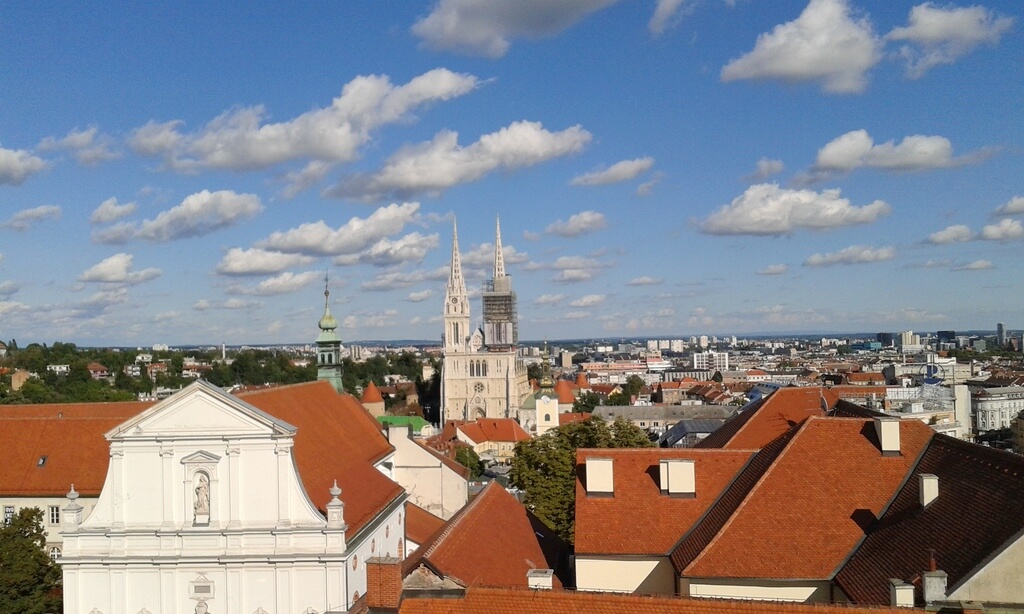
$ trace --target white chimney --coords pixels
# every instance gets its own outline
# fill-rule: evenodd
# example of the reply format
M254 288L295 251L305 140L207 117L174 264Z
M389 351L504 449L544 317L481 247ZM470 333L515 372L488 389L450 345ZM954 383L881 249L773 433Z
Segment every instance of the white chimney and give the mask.
M691 459L669 459L660 461L660 489L663 494L681 498L690 498L695 497L695 461Z
M915 590L913 585L905 582L902 579L889 579L890 585L890 605L894 607L914 607L914 596Z
M946 592L948 576L946 572L939 570L932 570L922 574L922 591L924 600L926 605L930 606L936 602L946 600Z
M876 417L874 420L874 424L881 450L883 456L900 456L900 418Z
M613 467L613 462L611 458L598 458L588 457L586 460L586 490L588 495L595 496L612 496L614 492Z
M553 569L532 569L527 572L527 578L528 588L532 590L551 590L553 587Z
M939 495L939 477L933 474L919 474L919 490L921 507L927 508Z

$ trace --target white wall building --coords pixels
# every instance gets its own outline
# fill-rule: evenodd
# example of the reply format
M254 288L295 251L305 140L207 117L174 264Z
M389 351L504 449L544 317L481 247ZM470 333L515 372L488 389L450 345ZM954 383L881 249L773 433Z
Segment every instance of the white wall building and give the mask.
M979 432L990 430L1009 428L1012 422L1024 409L1024 387L1011 387L989 388L977 391L972 396L972 406L975 430Z
M707 352L695 352L692 356L692 365L694 369L718 371L725 371L729 370L729 354L725 352L705 351Z

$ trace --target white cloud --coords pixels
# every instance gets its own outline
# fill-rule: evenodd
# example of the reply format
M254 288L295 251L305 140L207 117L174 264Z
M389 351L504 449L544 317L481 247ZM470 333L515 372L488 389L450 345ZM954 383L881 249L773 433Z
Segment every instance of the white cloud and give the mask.
M204 299L200 299L193 304L193 309L197 311L205 311L213 307L212 303L208 300Z
M288 254L256 248L245 249L237 248L230 248L215 269L218 274L234 276L262 275L279 273L288 268L312 263L313 258L299 254Z
M591 316L591 312L585 311L571 311L564 314L564 319L569 320L585 319Z
M1020 220L1010 219L1002 219L998 223L984 226L980 233L980 238L985 240L1005 242L1018 240L1024 237L1024 224Z
M97 126L92 126L84 130L74 129L62 138L47 137L41 141L38 147L39 151L52 151L63 150L72 152L78 162L83 165L92 166L121 157L121 153L111 150L113 139L108 136L100 134Z
M569 303L570 307L582 308L595 306L604 302L606 298L606 295L600 294L589 294L581 297Z
M8 298L19 291L21 286L17 283L13 281L5 281L0 283L0 297Z
M692 8L686 5L687 0L657 0L655 11L648 24L648 28L654 35L659 36L667 29L676 25L682 13Z
M723 206L701 223L702 232L715 235L785 235L799 229L822 230L871 223L890 213L890 206L881 199L860 207L851 205L849 200L841 197L838 188L820 191L782 189L776 184L757 184L750 187L730 204Z
M947 168L980 162L991 154L991 150L983 150L954 158L952 144L947 138L940 136L913 135L904 137L899 144L892 140L876 145L866 130L861 129L843 134L820 148L809 179L814 180L825 178L832 172L846 172L865 167L900 172L906 172L940 168Z
M540 240L540 234L526 230L523 230L523 236L524 240L530 241L532 242Z
M1006 203L997 208L993 213L997 216L1007 216L1011 215L1024 214L1024 197L1020 196L1015 196Z
M760 34L753 50L727 64L721 71L721 79L726 82L742 79L782 79L788 81L823 80L824 91L834 93L859 93L867 86L867 72L881 60L881 42L874 33L870 22L866 18L855 19L846 0L811 0L797 20L777 25L771 32Z
M160 213L155 219L142 221L133 235L138 239L159 242L202 236L253 217L263 210L259 197L253 194L239 194L227 189L214 192L204 190L188 196L179 205Z
M48 168L49 163L25 150L13 150L0 147L0 185L19 185L32 175Z
M638 286L659 285L663 283L662 279L649 276L640 276L642 277L637 277L630 280L627 285L632 286Z
M413 34L422 39L425 45L433 50L448 50L496 58L505 55L515 38L535 39L553 36L575 24L591 13L617 2L617 0L522 0L511 2L494 2L490 0L439 0L428 15L417 21L411 28Z
M473 182L498 169L514 169L536 165L547 160L581 151L591 139L591 134L578 125L556 132L547 131L540 122L518 121L495 132L483 135L475 143L465 146L458 145L458 133L450 131L441 131L431 141L403 147L389 158L381 169L371 175L353 175L325 191L326 196L354 198L372 202L395 196L406 197L421 193L436 195L458 184Z
M635 191L635 195L639 197L644 197L648 196L653 192L653 188L663 179L663 173L657 172L650 181L644 182L638 185Z
M488 242L484 242L468 250L460 252L461 263L465 267L477 268L480 267L493 267L495 244ZM505 265L520 264L527 261L529 257L527 253L521 252L513 245L507 244L503 244L502 249Z
M583 186L606 185L631 180L648 171L654 165L654 157L645 157L629 160L622 160L605 169L582 174L575 177L570 181L570 185Z
M561 284L582 282L592 280L595 274L590 270L584 269L565 269L556 274L551 280L552 282Z
M131 223L123 222L102 229L96 230L90 235L93 242L106 245L118 245L127 243L134 238L136 231L135 225Z
M788 270L787 265L783 264L772 264L758 271L759 275L769 276L780 275L785 274Z
M964 225L952 225L944 229L931 234L926 241L932 244L939 245L964 242L970 241L974 238L974 234L968 226Z
M955 271L975 271L992 269L995 266L989 261L980 259L966 264L954 267L950 270Z
M133 271L133 255L125 253L118 253L107 258L87 269L78 277L78 281L88 283L108 283L113 284L136 285L155 279L161 275L161 270L156 268L148 268L138 271Z
M566 298L566 295L562 294L544 294L534 299L533 304L537 306L541 306L556 305Z
M893 259L897 253L894 247L888 247L876 248L864 246L850 246L839 251L825 254L816 253L812 255L804 262L804 266L817 267L879 262Z
M907 26L893 29L885 38L896 41L907 41L916 47L909 45L902 47L899 53L906 62L906 71L909 78L919 78L936 65L952 63L984 43L995 45L1012 26L1015 19L1008 17L999 17L993 12L981 6L959 7L938 7L929 1L911 8Z
M763 157L756 163L755 171L744 178L748 182L760 182L767 178L780 173L785 169L784 163L780 160Z
M401 232L407 224L414 222L418 219L419 203L412 202L400 204L394 203L377 209L367 218L352 217L347 223L336 229L330 227L323 221L307 223L286 231L273 233L267 238L256 243L258 247L289 253L299 253L316 256L331 256L355 254L369 247L381 239Z
M228 289L230 293L263 296L272 296L293 293L306 287L320 279L320 272L310 271L297 274L289 272L284 272L274 277L261 281L253 288L235 287Z
M128 216L134 213L136 209L136 204L132 202L121 205L118 204L117 199L112 197L105 200L94 210L90 218L90 223L95 224L101 224L113 222Z
M413 232L396 240L385 238L381 239L364 251L354 254L336 256L333 263L340 266L347 266L359 264L369 264L375 266L389 266L406 262L421 262L430 250L437 248L439 244L439 234L423 235L417 232Z
M358 76L344 86L340 95L328 107L315 109L284 122L263 123L267 114L262 106L239 108L228 111L211 121L199 132L188 134L179 132L183 122L148 123L133 132L129 139L130 146L140 154L161 156L169 168L186 171L208 168L242 171L266 168L293 160L316 160L332 162L349 162L357 157L359 148L369 140L373 129L408 118L415 109L429 103L448 100L468 93L480 85L476 77L439 68L427 72L400 86L394 86L386 75Z
M358 314L353 314L344 318L341 323L342 327L348 329L371 328L387 328L395 325L395 318L399 315L397 310L389 309L381 312Z
M444 266L428 271L414 271L410 272L392 271L379 274L373 279L360 284L361 289L369 291L387 291L405 288L426 281L437 282L446 280L449 272L448 267Z
M229 310L240 310L253 309L263 304L258 301L250 301L233 298L227 300L220 304L217 308Z
M0 223L0 228L6 228L18 231L24 231L30 229L35 223L50 219L59 219L61 215L61 208L53 205L45 205L37 207L23 210L15 213L8 221Z
M565 237L576 237L581 235L598 231L607 227L607 222L604 214L592 210L588 210L573 215L566 221L559 220L549 225L544 232Z
M434 292L430 288L425 290L416 292L411 292L406 299L410 302L422 302L428 299L433 296Z

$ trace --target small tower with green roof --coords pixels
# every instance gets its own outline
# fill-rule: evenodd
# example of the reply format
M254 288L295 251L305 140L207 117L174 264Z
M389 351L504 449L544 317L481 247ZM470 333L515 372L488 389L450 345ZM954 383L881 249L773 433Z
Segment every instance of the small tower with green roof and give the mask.
M325 274L325 312L319 321L318 326L321 332L316 340L317 350L317 379L327 381L340 393L344 392L342 380L341 340L335 331L338 325L337 321L329 311L329 299L328 278Z

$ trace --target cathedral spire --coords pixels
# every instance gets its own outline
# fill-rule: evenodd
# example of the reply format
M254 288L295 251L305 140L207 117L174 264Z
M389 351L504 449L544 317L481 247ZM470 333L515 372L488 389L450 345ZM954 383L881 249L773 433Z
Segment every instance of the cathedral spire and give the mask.
M324 292L325 302L324 313L318 323L318 327L321 331L316 340L318 358L317 365L317 379L328 381L339 393L343 393L341 349L341 340L335 331L338 326L338 322L330 312L329 305L329 276L325 272L325 288Z
M457 226L457 221L453 220L453 229L452 250L450 274L447 291L449 297L458 296L464 296L467 294L465 282L461 267L461 261L458 243Z
M500 218L496 218L496 233L494 259L494 269L493 276L495 280L506 276L501 239L500 222Z

